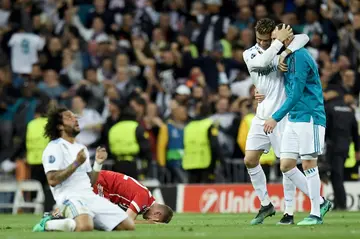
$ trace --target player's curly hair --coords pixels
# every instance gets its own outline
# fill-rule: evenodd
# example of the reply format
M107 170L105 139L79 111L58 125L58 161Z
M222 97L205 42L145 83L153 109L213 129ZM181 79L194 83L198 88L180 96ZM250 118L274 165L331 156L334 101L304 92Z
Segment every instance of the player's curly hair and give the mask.
M67 108L61 107L60 108L56 108L50 109L47 115L47 124L45 125L45 129L44 136L50 139L50 140L54 140L61 137L61 134L59 129L58 128L59 125L62 124L62 113L68 110Z
M256 32L258 32L260 34L271 34L274 29L275 29L276 25L275 21L271 19L267 18L263 18L258 21L257 22L255 28Z

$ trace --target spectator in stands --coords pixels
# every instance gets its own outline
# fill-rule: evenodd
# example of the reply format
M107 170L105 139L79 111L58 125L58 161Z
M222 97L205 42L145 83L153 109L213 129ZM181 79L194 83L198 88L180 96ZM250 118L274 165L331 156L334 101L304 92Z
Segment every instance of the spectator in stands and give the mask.
M100 138L100 134L102 127L103 121L100 115L97 111L93 109L87 108L86 102L84 100L81 96L75 96L72 100L72 111L77 115L79 124L81 131L76 137L76 140L80 143L85 145L89 148L89 150L91 157L95 153L95 149L89 147Z
M188 172L188 183L213 183L215 180L215 164L218 159L225 166L224 160L218 138L218 127L212 120L208 118L210 111L209 106L202 102L196 104L196 118L189 122L189 123L184 130L184 154L182 164L183 168Z
M184 153L184 128L187 121L187 111L186 107L182 105L178 105L172 112L171 117L165 124L162 124L158 135L157 146L157 159L163 172L166 172L165 168L170 171L170 178L165 180L166 182L175 183L187 183L187 178L185 172L182 167L182 160Z

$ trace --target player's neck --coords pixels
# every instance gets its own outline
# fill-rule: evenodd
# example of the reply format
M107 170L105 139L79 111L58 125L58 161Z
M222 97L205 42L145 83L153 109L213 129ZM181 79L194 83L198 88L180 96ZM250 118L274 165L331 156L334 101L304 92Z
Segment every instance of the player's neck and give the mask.
M72 137L64 134L60 137L63 139L66 141L67 141L72 144L75 142L75 137Z

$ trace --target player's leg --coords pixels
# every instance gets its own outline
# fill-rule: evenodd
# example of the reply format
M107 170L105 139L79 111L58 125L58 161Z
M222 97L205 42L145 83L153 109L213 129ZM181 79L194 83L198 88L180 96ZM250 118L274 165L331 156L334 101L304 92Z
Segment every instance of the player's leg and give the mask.
M300 123L295 130L296 130L299 136L299 150L301 157L302 161L302 165L304 170L307 182L309 193L309 197L311 201L311 209L310 216L306 218L302 221L297 224L299 225L309 225L322 224L323 222L321 212L321 198L320 193L321 183L318 169L317 165L317 161L318 155L322 153L322 150L324 146L325 128L320 126L314 125L312 123Z
M283 216L277 224L282 225L289 225L294 224L294 215L295 201L296 187L294 183L287 177L283 174L283 187L285 203L284 215ZM280 157L281 145L283 133L285 130L286 125L287 121L288 120L284 119L280 122L279 122L273 133L269 135L270 141L273 149L277 157Z
M263 132L263 127L257 118L254 118L253 120L247 137L245 157L244 161L254 189L261 203L261 207L258 214L256 216L251 222L252 225L261 224L266 217L271 216L275 214L275 210L271 202L268 194L266 178L265 174L260 164L260 158L264 150L270 150L270 141L268 136Z
M108 200L97 195L95 195L87 200L90 210L95 214L94 221L94 225L96 229L105 231L122 230L135 230L135 224L132 219L128 217L127 213L118 206L112 203Z
M33 231L75 231L79 232L84 231L92 231L94 228L93 217L93 213L91 212L83 199L78 198L76 199L66 200L60 208L60 215L64 217L59 219L59 217L53 215L49 215L42 218L40 222L33 228Z

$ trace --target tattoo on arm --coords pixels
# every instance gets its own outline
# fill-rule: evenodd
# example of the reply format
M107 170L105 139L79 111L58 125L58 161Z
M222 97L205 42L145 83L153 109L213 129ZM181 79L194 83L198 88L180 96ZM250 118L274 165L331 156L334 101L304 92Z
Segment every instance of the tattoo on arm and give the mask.
M60 184L72 175L80 165L79 165L75 163L71 163L67 168L63 170L51 171L46 174L49 185L53 187L59 184Z

